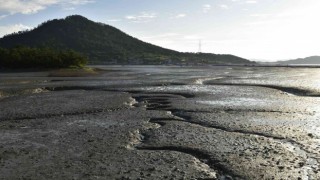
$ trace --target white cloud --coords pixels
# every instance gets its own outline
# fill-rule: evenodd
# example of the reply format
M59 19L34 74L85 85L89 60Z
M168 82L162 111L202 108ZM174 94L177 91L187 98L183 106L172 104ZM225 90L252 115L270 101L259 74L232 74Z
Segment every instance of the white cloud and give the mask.
M77 8L73 7L64 7L63 10L69 11L73 11Z
M250 19L242 26L240 25L236 33L240 37L247 39L246 47L239 45L239 55L246 54L245 56L249 58L258 58L274 60L295 58L316 55L320 52L317 44L320 40L319 31L320 33L320 26L316 23L320 17L319 6L320 8L320 1L314 0L312 4L310 0L310 3L299 1L295 4L289 1L286 7L278 10L270 10L263 13L251 14L250 16L255 18Z
M204 37L200 35L195 34L193 35L187 35L183 37L184 39L189 40L195 40L206 39Z
M10 34L12 33L21 31L31 29L31 27L23 25L24 24L13 24L15 25L1 26L0 27L0 37L3 37L5 35Z
M175 33L166 33L162 34L150 36L140 37L143 39L155 39L170 38L177 37L181 34Z
M178 18L183 18L187 16L188 15L181 13L183 14L179 14L174 17L177 18L180 19Z
M170 33L166 33L154 35L153 34L148 36L142 36L138 38L146 42L148 42L162 47L171 48L175 46L173 45L177 45L177 43L181 38L181 34L176 33L172 32L168 32Z
M120 19L109 19L105 21L109 22L118 22L122 20Z
M70 0L68 1L68 0L64 2L66 3L74 5L84 5L89 3L93 3L96 1L92 0Z
M142 12L140 14L136 15L129 15L125 17L125 19L130 20L132 22L140 23L144 22L148 22L153 19L157 17L156 13Z
M253 17L262 18L266 18L272 16L272 14L252 14L249 16Z
M0 20L7 17L9 15L0 15Z
M247 4L254 4L258 2L255 0L248 0L244 2Z
M225 4L221 4L219 7L222 9L226 10L229 9L229 6Z
M60 5L64 7L65 8L72 8L73 6L82 5L89 3L93 3L95 1L91 0L0 0L0 14L4 15L21 13L22 14L33 14L45 9L50 6L55 5Z
M210 11L211 9L211 5L210 4L206 4L202 6L202 9L204 13L206 13Z

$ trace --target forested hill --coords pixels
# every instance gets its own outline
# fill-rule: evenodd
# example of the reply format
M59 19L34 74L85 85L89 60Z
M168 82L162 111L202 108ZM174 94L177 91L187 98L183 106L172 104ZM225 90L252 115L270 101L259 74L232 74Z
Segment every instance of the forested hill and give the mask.
M306 64L304 65L309 64L318 64L316 65L320 64L320 56L310 56L312 57L302 58L291 60L283 61L279 61L276 63L283 64Z
M141 41L136 38L132 37L113 27L105 24L93 22L84 17L77 15L67 16L65 19L57 19L48 21L41 24L36 28L32 30L7 35L0 39L0 47L9 48L20 45L32 47L43 47L61 50L71 49L72 50L83 53L89 57L89 63L94 64L154 64L177 63L189 63L193 64L198 63L221 64L248 64L253 63L248 60L231 55L206 54L202 53L198 54L192 53L183 53L163 48Z

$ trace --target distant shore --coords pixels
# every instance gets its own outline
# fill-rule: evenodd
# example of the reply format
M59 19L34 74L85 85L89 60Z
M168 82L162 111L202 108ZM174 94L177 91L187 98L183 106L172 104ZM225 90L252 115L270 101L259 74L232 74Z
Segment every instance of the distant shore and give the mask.
M320 68L320 64L313 64L315 65L309 64L290 64L286 65L276 64L214 64L210 65L206 64L199 65L187 65L183 64L179 65L175 64L159 65L142 65L144 64L138 65L132 65L128 64L124 65L99 65L93 64L95 65L89 65L82 68L19 68L15 69L11 68L6 68L0 67L0 73L8 73L31 72L49 72L48 76L65 77L73 77L90 76L94 76L98 75L104 71L106 71L98 67L123 67L127 66L138 67L142 66L145 67L168 67L168 66L172 67L176 66L177 67L201 67L205 66L214 67L220 67L218 66L224 67L228 66L233 67L264 67L268 68L268 67L272 68L276 67L283 68Z

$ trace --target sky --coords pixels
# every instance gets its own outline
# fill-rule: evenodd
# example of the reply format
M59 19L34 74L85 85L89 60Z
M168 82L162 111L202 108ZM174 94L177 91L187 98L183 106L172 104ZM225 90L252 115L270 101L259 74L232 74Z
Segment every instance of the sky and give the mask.
M134 37L159 46L184 52L199 52L199 44L201 40L201 52L220 54L231 54L252 60L269 61L292 59L320 55L320 22L320 0L0 0L0 37L10 33L33 28L46 20L57 19L76 14L84 16L91 20L111 25Z

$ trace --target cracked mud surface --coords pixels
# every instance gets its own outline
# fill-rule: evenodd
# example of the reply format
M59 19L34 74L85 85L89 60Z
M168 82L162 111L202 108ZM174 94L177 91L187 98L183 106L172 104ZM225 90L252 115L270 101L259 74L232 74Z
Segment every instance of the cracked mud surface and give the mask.
M105 66L105 73L95 77L48 77L48 72L0 73L0 179L223 179L320 179L320 74L318 69L296 68L217 67L169 67Z

